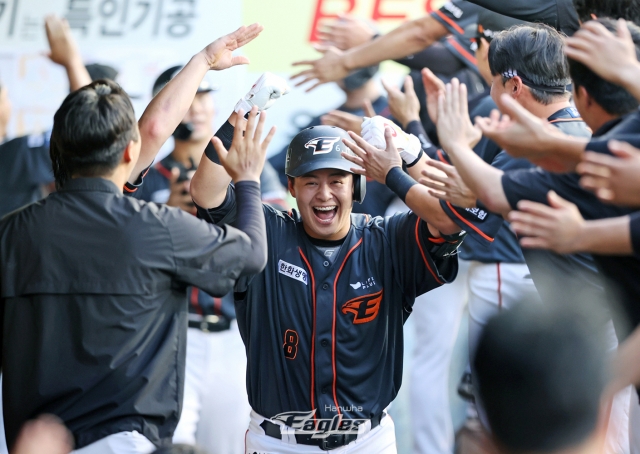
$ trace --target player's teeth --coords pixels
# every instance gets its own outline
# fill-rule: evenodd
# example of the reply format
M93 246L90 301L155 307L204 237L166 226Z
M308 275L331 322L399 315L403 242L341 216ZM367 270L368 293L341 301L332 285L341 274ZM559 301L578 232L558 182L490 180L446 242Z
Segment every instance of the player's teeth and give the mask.
M330 211L336 208L335 207L335 206L331 207L316 207L315 209L319 210L320 211Z

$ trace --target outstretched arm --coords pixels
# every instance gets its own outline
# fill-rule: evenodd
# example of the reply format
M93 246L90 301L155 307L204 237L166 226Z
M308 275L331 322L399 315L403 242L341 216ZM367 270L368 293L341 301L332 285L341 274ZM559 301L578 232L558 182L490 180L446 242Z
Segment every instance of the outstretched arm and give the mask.
M488 164L473 151L472 147L481 137L480 132L470 124L468 110L466 86L454 78L451 84L446 84L446 93L439 96L438 101L438 119L437 126L439 139L442 147L448 154L463 181L468 187L490 211L503 215L509 212L511 208L502 186L502 176L504 172Z
M497 143L513 157L526 159L550 172L573 172L580 161L589 139L570 136L565 134L544 120L536 117L521 106L507 94L503 94L501 98L502 118L497 110L493 111L490 118L476 118L476 126L482 131L483 135Z
M45 30L50 50L47 57L53 62L65 68L69 82L70 91L74 91L92 82L91 78L83 62L79 51L71 33L69 25L66 19L62 19L54 15L48 15L45 19Z
M153 99L138 122L142 143L139 159L129 179L129 183L134 183L138 178L141 172L153 162L160 148L173 132L184 116L192 103L198 87L208 70L222 70L236 65L249 64L247 57L231 55L234 51L256 38L264 28L258 24L254 24L247 27L243 26L234 32L217 39L191 58L189 62Z
M402 170L402 161L393 141L391 128L385 127L386 150L376 148L355 133L349 132L352 140L344 140L345 145L355 154L342 153L343 157L358 166L351 169L354 173L368 176L383 184L385 184L393 191L421 218L429 224L432 234L436 234L436 231L446 235L454 234L461 230L446 214L440 205L439 200L428 194L428 189L420 185Z
M308 60L296 62L292 65L308 65L312 67L296 74L291 78L299 80L297 86L310 82L314 83L307 91L311 90L322 84L337 81L347 76L351 71L376 64L386 60L391 60L405 57L426 48L439 39L447 35L448 31L444 26L430 15L403 24L387 34L343 52L334 47L316 46L316 50L322 53L322 57L316 60Z
M616 255L629 255L633 254L631 226L632 222L630 216L587 221L583 219L576 205L560 197L551 190L548 195L549 206L536 202L523 200L518 203L518 210L510 213L508 218L514 231L524 237L519 241L523 247L547 249L563 254L585 252L597 254Z

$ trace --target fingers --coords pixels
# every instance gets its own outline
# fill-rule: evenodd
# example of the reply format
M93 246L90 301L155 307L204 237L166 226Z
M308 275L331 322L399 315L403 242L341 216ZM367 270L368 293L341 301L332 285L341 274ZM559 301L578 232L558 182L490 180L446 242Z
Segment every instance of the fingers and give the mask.
M232 66L242 65L246 65L250 63L250 61L247 57L243 56L232 56L231 65Z
M222 142L219 138L214 136L212 139L212 143L216 151L221 162L222 163L226 162L227 156L228 156L228 152L222 143ZM234 138L235 140L235 135Z
M438 182L445 186L447 185L449 179L447 176L443 176L435 173L430 172L426 170L422 170L421 174L428 178L429 180L433 181Z
M350 140L344 138L343 142L358 158L364 159L367 154L367 152L358 144ZM355 141L360 138L355 133L349 132L349 134Z
M423 85L424 84L428 94L439 91L444 90L445 85L432 71L425 67L421 72L423 81Z
M269 132L265 138L262 143L262 149L264 154L266 154L266 152L270 143L274 136L277 129L276 126L272 126Z
M433 159L427 160L427 165L435 168L445 173L449 178L456 176L455 167L437 160ZM427 171L423 171L423 175L424 173Z
M405 95L411 94L415 94L415 92L413 80L411 76L407 75L405 78L404 85L404 89Z
M238 143L243 140L244 135L247 125L247 121L244 117L245 113L242 109L238 109L236 123L234 129L234 135L231 143Z
M469 118L468 107L468 97L467 88L466 84L461 84L459 90L459 111L461 115L465 118Z
M258 112L258 106L253 106L249 113L248 119L246 127L244 136L250 139L255 137L255 132L256 126L258 122L257 120Z
M312 47L317 51L323 54L327 52L331 47L331 46L324 45L315 43Z
M364 160L358 156L354 156L348 153L345 152L341 153L341 154L343 158L361 167L364 167Z
M519 212L513 211L514 215L518 217L518 212L525 213L532 215L539 218L554 218L556 214L556 210L553 208L544 204L536 202L525 200L518 202L517 208Z
M254 143L257 145L259 145L262 135L266 118L266 112L262 112L259 116L253 137ZM258 114L256 105L255 107L251 110L256 109L256 115Z
M610 167L605 164L598 162L597 158L593 158L595 162L589 161L584 161L578 164L576 168L577 173L586 176L609 179L612 175Z
M554 191L549 191L547 197L551 207L558 209L561 208L570 208L576 205L566 200L561 197Z
M366 98L363 102L363 109L365 116L370 117L370 118L376 116L376 113L374 109L370 100Z
M393 132L391 128L387 126L385 126L384 137L385 137L386 147L386 151L393 152L397 152L395 145L393 141Z

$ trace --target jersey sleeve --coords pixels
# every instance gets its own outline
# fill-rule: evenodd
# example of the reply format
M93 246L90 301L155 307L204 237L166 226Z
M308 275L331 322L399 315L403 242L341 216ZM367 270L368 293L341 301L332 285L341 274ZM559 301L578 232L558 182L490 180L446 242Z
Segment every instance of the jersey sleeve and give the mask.
M143 184L144 183L144 179L153 164L151 164L138 175L137 179L132 183L126 182L123 188L123 193L126 195L134 195Z
M466 28L477 23L477 16L482 7L477 4L463 0L452 0L447 2L439 9L431 13L431 17L442 24L449 32L455 35L460 36L464 35Z
M640 212L636 212L630 215L630 223L631 239L632 243L633 251L636 257L640 257Z
M455 252L442 257L432 257L432 252L440 247L445 240L440 238L432 238L429 232L427 224L412 212L407 212L388 217L386 233L391 246L393 272L408 298L412 299L444 284L452 282L456 277L458 270L458 260Z
M236 201L235 188L233 184L230 184L227 189L227 194L222 204L218 207L211 209L202 208L196 204L197 213L197 217L204 220L209 223L218 225L225 224L230 224L236 221L237 215L237 205Z
M239 230L227 225L220 227L204 222L181 210L162 207L160 216L171 237L172 249L176 279L183 284L195 286L216 297L221 297L230 291L243 270L251 249L251 242L247 235Z
M470 2L500 14L517 19L530 22L544 23L563 32L568 35L572 35L580 27L577 13L573 5L573 0L511 0L507 1L501 0L467 0Z
M454 205L447 201L441 200L440 203L443 210L453 222L481 243L485 244L493 242L503 222L502 216L490 212L483 208L478 207L472 208L464 208ZM445 163L451 164L450 160L444 151L438 150L437 155L437 159Z
M517 209L517 205L520 200L528 200L540 203L547 204L547 194L552 187L549 175L539 168L531 169L519 169L505 172L502 177L502 187L505 195L512 209Z

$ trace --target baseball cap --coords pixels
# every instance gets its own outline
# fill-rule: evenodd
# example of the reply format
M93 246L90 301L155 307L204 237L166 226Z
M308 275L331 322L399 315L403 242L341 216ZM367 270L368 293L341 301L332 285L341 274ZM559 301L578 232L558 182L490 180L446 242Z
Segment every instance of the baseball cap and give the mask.
M471 39L485 38L490 43L496 34L513 26L518 25L527 24L528 22L523 21L499 14L488 10L482 9L478 14L477 24L472 24L465 28L464 37Z
M178 65L170 68L166 70L158 77L154 83L152 91L152 96L155 97L162 88L172 79L177 75L184 66L185 65ZM208 72L201 82L197 90L197 93L203 93L213 91L217 91L219 87L211 83L208 77Z

